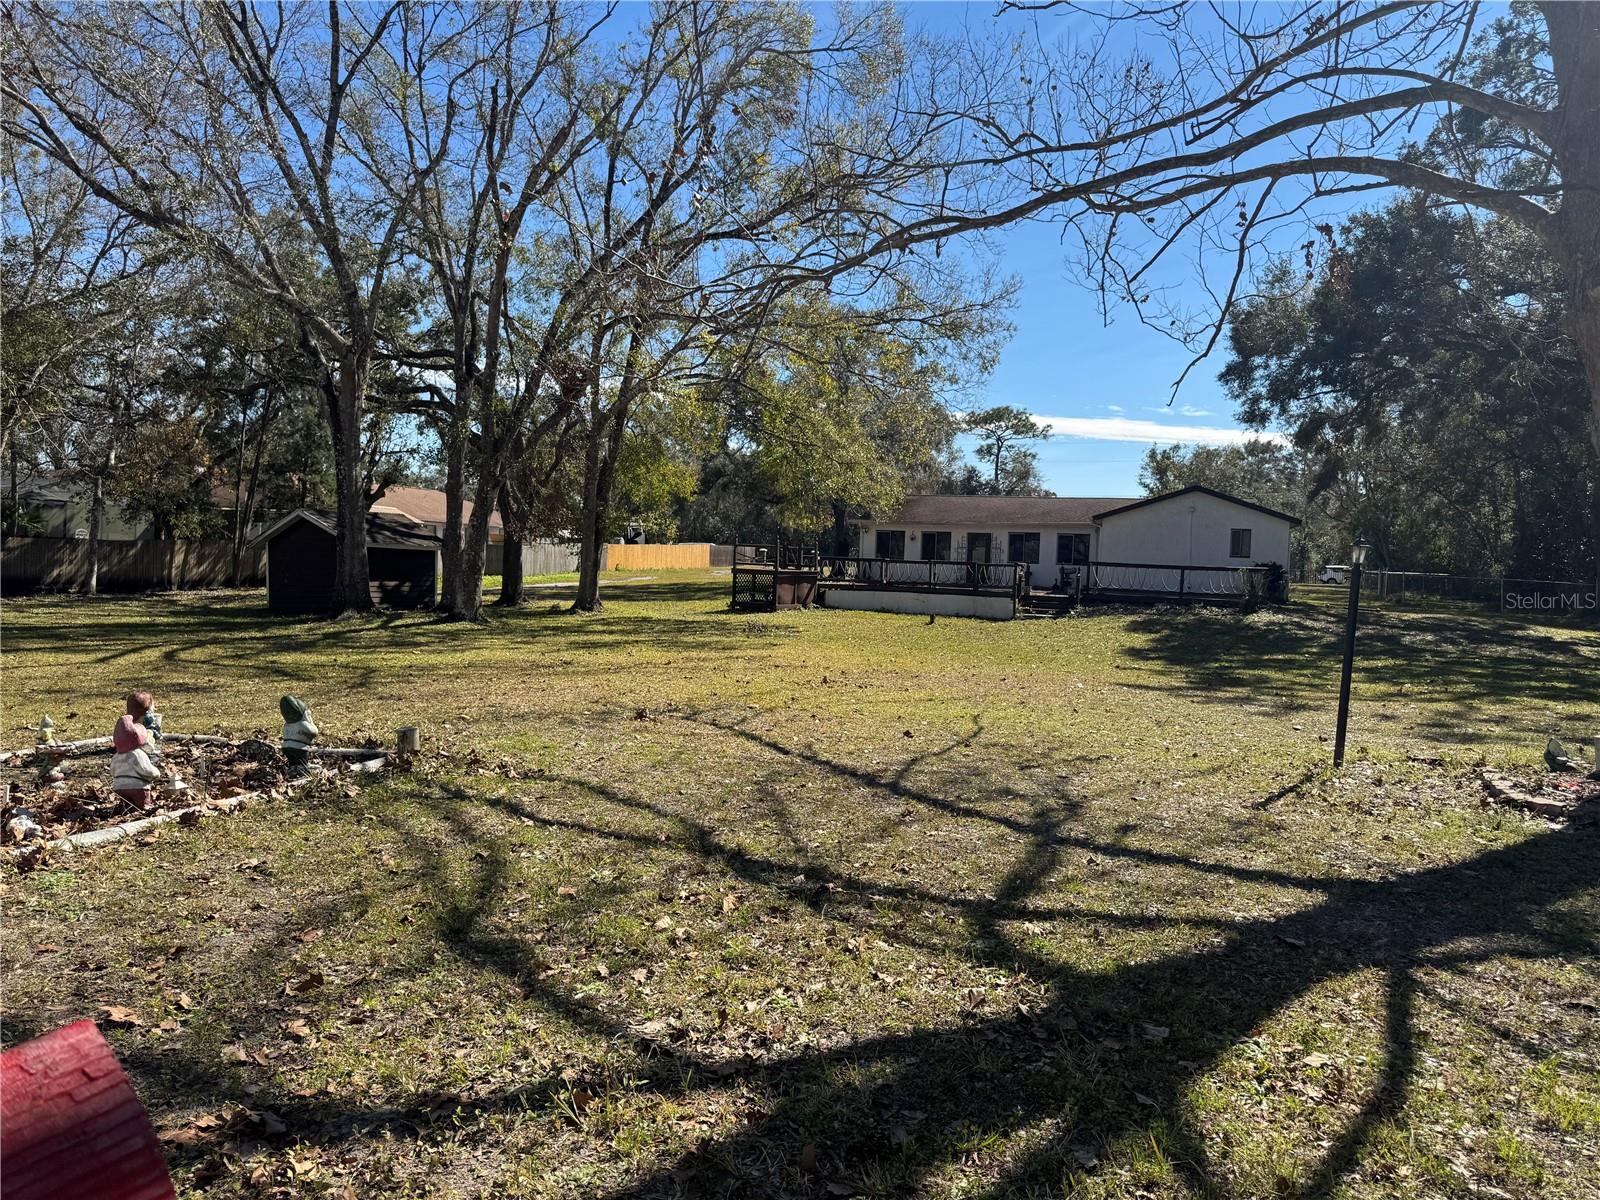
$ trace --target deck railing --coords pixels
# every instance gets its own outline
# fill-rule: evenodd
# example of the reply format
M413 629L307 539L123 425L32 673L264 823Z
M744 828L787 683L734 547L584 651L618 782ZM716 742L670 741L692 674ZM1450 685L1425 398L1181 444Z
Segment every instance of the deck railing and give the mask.
M1079 564L1062 564L1058 570L1057 589L1079 596L1100 593L1134 593L1146 595L1169 595L1179 599L1243 599L1264 594L1271 568L1256 566L1167 565L1159 564L1091 561Z
M819 554L816 549L790 544L754 544L740 543L733 546L733 565L774 567L786 570L817 570Z
M951 589L1017 595L1026 589L1028 566L1020 563L989 563L936 560L910 560L832 556L820 556L822 584L866 586L894 589Z

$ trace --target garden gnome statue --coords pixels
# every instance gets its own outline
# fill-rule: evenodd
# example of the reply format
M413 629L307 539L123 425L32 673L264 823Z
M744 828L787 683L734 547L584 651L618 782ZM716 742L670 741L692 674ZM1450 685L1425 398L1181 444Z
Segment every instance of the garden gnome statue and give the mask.
M280 700L280 710L285 722L282 733L282 750L294 775L305 775L308 771L308 750L318 735L319 731L313 720L305 703L294 695L285 695Z
M37 727L37 744L41 746L54 745L56 741L54 732L55 724L49 714L44 714Z
M111 763L113 791L118 797L135 805L143 811L154 807L153 785L160 781L161 773L144 748L149 744L149 732L126 713L119 718L112 735L114 753Z
M153 760L159 763L161 754L162 730L162 721L161 714L153 710L154 699L149 691L132 691L126 698L126 712L139 724L143 726L149 735L145 747L146 751Z

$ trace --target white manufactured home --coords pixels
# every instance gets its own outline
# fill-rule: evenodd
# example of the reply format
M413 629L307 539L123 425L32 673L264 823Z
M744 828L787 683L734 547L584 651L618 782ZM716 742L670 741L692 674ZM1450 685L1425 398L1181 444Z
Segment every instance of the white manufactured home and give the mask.
M857 557L877 564L861 571L904 592L922 578L915 564L1025 564L1019 596L1050 590L1130 597L1227 600L1241 598L1274 565L1287 572L1296 517L1199 485L1144 499L922 495L908 497L898 512L857 522ZM924 592L957 594L964 588L958 570L928 566ZM890 599L895 611L953 610L956 601ZM882 597L864 595L857 592L824 601L855 607L877 606ZM991 603L969 606L971 615L995 615ZM973 574L973 590L983 582Z
M1292 529L1300 523L1295 517L1199 485L1144 499L1111 498L920 495L908 497L899 512L859 523L858 555L875 558L1032 564L1035 580L1056 579L1058 565L1110 562L1172 566L1239 567L1275 563L1288 570Z

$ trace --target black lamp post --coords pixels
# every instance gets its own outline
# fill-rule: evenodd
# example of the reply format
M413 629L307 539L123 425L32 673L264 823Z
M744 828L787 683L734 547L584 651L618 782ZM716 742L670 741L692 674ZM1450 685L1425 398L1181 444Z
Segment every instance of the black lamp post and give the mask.
M1358 538L1351 549L1351 570L1349 582L1349 596L1333 762L1336 769L1343 767L1352 677L1361 572L1368 547L1366 542Z

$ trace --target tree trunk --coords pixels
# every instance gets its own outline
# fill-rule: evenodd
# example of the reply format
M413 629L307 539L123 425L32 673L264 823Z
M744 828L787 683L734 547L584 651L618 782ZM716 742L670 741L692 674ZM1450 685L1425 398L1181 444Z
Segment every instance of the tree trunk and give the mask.
M100 550L105 506L103 473L97 473L94 478L91 503L88 544L88 575L85 594L92 596L98 595L98 580L100 561Z
M1600 598L1600 262L1591 269L1596 277L1592 286L1585 287L1580 279L1573 291L1569 323L1590 389L1591 405L1589 428L1591 449L1590 464L1590 518L1589 547L1591 558L1590 578L1594 583L1596 595ZM1600 611L1590 611L1591 620L1600 615Z
M460 571L454 605L450 612L462 619L476 621L482 620L482 588L489 522L495 507L495 493L487 490L487 472L475 492L473 513L464 525L459 567Z
M599 611L601 604L598 592L601 549L601 528L599 504L601 445L601 430L591 427L585 440L583 495L580 518L580 555L578 588L572 611L586 613Z
M524 593L523 561L523 541L520 524L515 517L508 487L501 487L499 499L499 507L505 532L503 544L501 579L502 583L498 605L513 607L521 603Z
M835 501L831 503L833 522L833 553L841 557L848 557L851 552L847 507L841 502Z
M471 408L471 381L458 376L456 381L454 406L445 428L444 445L446 464L445 493L446 505L442 552L443 572L440 607L448 612L457 612L463 582L462 559L467 450L469 440L467 427Z
M16 438L9 435L10 478L9 489L9 506L10 532L12 536L16 536L20 530L19 494L19 482L18 478L19 460L18 448Z
M328 397L334 449L337 505L336 526L335 599L339 612L361 612L373 609L366 546L367 501L361 455L361 410L366 388L367 359L352 349L341 360L336 392Z
M243 456L244 450L241 444L241 478L235 494L235 524L233 566L233 586L241 586L242 576L243 548L247 539L255 508L265 444L273 415L274 399L272 391L268 390L265 395L256 433L256 440L248 472L244 473Z
M1559 207L1549 219L1544 234L1566 271L1569 294L1568 325L1584 369L1591 397L1590 426L1592 485L1590 550L1593 557L1591 576L1600 595L1600 68L1600 4L1543 4L1539 8L1546 22L1552 65L1560 98L1550 141L1560 168L1562 189Z

